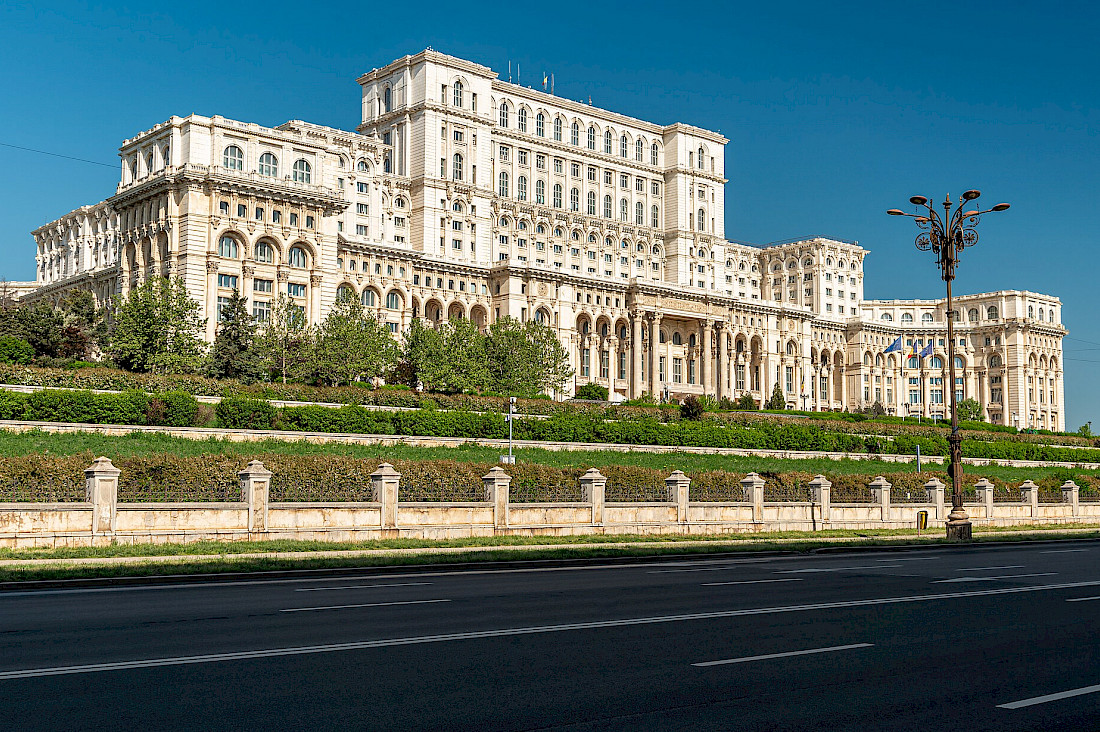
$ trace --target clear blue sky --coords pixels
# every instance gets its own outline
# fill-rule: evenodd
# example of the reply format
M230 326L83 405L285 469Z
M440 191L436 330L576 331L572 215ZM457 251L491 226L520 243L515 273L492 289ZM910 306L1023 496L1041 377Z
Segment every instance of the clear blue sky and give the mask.
M0 142L109 163L109 168L1 147L0 275L15 281L34 278L32 229L76 207L108 197L117 183L117 148L121 140L179 113L217 114L272 126L293 117L353 130L359 110L358 74L428 46L482 63L506 74L508 59L521 66L523 84L538 85L542 71L555 73L557 94L657 122L686 121L727 135L727 237L758 243L817 233L858 240L872 252L866 263L866 297L938 297L943 288L929 254L915 251L913 222L884 215L917 193L938 199L979 187L985 202L1009 201L1013 209L981 222L981 241L962 261L957 292L1023 289L1058 295L1064 303L1067 422L1073 429L1091 418L1100 432L1100 326L1094 317L1100 169L1100 43L1100 11L1092 3L827 3L507 4L419 4L415 16L402 15L401 6L373 3L193 2L161 6L186 9L164 15L154 4L27 3L15 0L0 5Z

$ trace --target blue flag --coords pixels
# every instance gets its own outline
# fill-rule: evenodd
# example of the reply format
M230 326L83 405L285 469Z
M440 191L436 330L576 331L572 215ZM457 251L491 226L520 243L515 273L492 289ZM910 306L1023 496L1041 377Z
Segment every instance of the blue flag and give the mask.
M883 353L902 352L902 337L899 336Z
M919 355L921 359L932 354L933 343L931 338L928 343L924 348Z

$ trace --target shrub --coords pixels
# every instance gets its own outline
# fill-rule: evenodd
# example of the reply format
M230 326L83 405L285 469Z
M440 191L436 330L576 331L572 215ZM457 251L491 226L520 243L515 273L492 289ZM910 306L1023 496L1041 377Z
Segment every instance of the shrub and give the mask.
M127 391L120 394L102 394L86 391L51 390L27 394L23 418L27 420L125 425L144 425L148 402L146 395L138 391Z
M25 340L9 335L0 336L0 363L11 364L29 364L35 356L35 351L32 345Z
M574 399L579 400L602 401L607 401L609 393L608 388L592 382L578 386L575 392Z
M27 395L15 392L4 391L0 391L0 419L11 420L18 420L24 418L24 414Z
M233 397L223 399L215 408L215 413L219 422L222 427L233 429L272 429L276 423L278 412L269 402L253 399Z
M393 425L389 412L369 410L362 407L349 405L335 409L319 406L284 407L280 413L281 426L285 429L314 432L329 432L371 434L393 434Z
M705 405L696 395L689 395L680 406L680 414L682 419L697 421L701 419L705 411Z
M149 398L146 419L147 424L180 427L195 426L199 410L199 403L194 397L186 392L176 390L153 395Z
M756 411L758 406L753 396L749 393L745 393L734 402L733 403L733 410L752 411Z

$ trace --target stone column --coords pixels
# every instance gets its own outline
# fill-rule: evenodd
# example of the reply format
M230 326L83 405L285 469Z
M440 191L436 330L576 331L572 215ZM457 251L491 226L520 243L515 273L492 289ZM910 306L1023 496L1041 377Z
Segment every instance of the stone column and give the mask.
M714 395L713 332L709 319L701 322L701 338L700 381L704 394Z
M983 503L987 520L992 519L993 515L993 511L994 493L995 485L983 477L974 486L976 490L979 502Z
M743 478L740 482L743 489L744 501L752 503L753 521L757 523L762 523L763 519L763 512L764 492L765 482L763 478L755 472L751 472Z
M938 521L945 520L946 516L944 510L944 493L945 485L934 476L924 484L928 502L934 505L934 519Z
M93 535L110 534L115 532L118 484L120 472L107 457L98 457L84 472L86 479L86 501L92 505L92 520L91 531Z
M249 532L262 532L267 531L270 481L273 474L258 460L251 460L243 471L238 472L242 494L242 500L248 504L248 520L247 527Z
M816 475L812 481L808 484L812 492L812 500L820 504L821 516L823 526L831 520L831 482L826 479L823 475Z
M508 526L509 487L511 479L500 466L494 466L483 478L486 491L486 501L493 503L493 510L494 530L500 532L506 530Z
M401 474L396 471L391 464L383 462L370 476L373 496L372 500L381 504L380 517L380 526L383 530L388 529L397 529L397 506L399 498L399 487Z
M661 387L659 381L659 361L660 341L660 329L661 315L658 313L652 313L650 318L649 337L649 354L650 358L649 371L649 391L655 398L659 398Z
M241 286L238 291L241 296L245 298L249 306L249 312L252 313L253 297L254 293L252 284L255 276L255 267L247 264L242 267L242 273Z
M606 478L596 468L591 468L578 479L582 489L584 501L591 504L592 512L592 523L596 525L604 525L604 511Z
M207 291L206 314L207 321L206 326L208 341L212 342L215 338L218 319L217 304L217 278L219 266L219 262L215 260L209 260L206 262L207 274Z
M891 491L892 485L882 476L876 476L873 481L869 484L876 503L880 504L881 514L881 521L886 524L889 520L891 500Z
M669 502L675 503L677 510L677 522L681 524L688 522L688 509L690 478L681 471L677 469L665 480L669 498Z
M1031 517L1034 518L1038 516L1038 487L1034 482L1029 479L1024 482L1020 487L1022 498L1024 503L1029 504Z
M729 365L728 352L726 346L726 335L723 322L716 322L718 347L717 366L716 394L717 398L728 397L730 389L727 385L727 379L731 378L729 371Z
M643 390L643 349L642 326L642 317L640 312L635 312L632 316L632 324L631 357L632 361L630 398L635 399L639 398Z
M1062 484L1061 488L1064 502L1071 504L1072 510L1072 516L1076 517L1079 516L1079 487L1073 480L1067 480Z
M308 303L307 322L314 324L320 324L323 319L320 312L321 302L321 292L322 276L318 273L311 273L310 278L310 287Z

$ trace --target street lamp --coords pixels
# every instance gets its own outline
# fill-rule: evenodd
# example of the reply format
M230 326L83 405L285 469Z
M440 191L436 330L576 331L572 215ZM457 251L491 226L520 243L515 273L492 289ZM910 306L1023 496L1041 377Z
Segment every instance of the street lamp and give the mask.
M972 526L963 507L961 484L961 437L959 433L955 385L955 377L952 282L955 277L955 269L963 249L977 243L978 237L976 226L984 213L1005 211L1011 206L1007 203L1000 203L987 210L964 209L981 195L979 190L968 190L961 194L961 199L954 209L949 195L944 198L942 216L924 196L912 196L909 202L924 210L918 213L909 214L897 209L887 211L888 215L913 217L921 231L915 239L916 247L922 251L933 251L941 271L941 278L946 284L946 299L949 371L951 400L951 433L949 437L950 457L949 473L952 479L952 510L948 516L946 535L948 539L968 540L972 539Z

